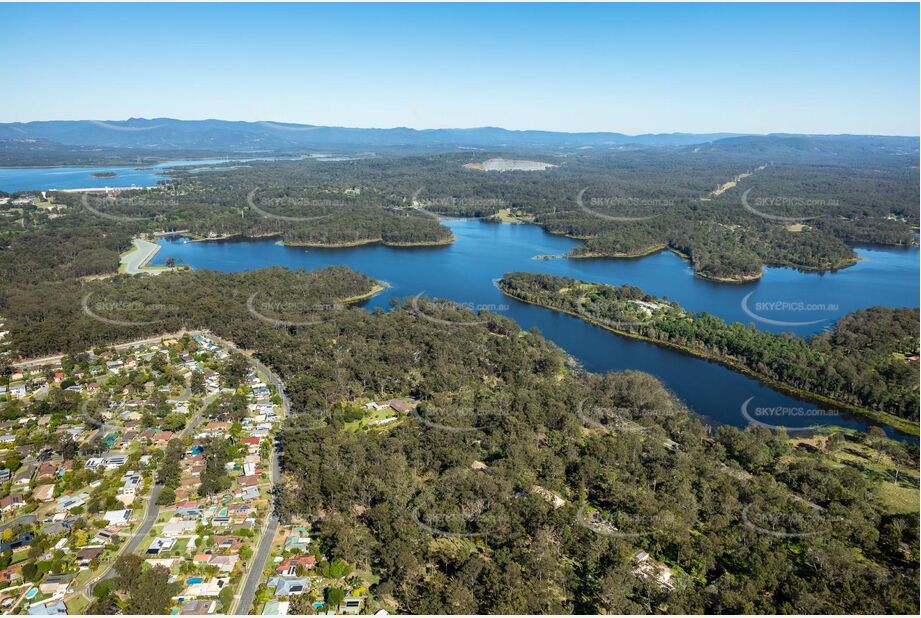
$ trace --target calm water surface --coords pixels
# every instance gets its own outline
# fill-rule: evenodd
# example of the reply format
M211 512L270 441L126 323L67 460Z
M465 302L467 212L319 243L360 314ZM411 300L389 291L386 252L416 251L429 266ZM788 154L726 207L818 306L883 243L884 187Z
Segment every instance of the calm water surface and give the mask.
M159 181L167 179L169 175L169 168L209 166L216 166L231 162L241 162L288 160L293 157L248 157L250 158L176 160L145 166L63 167L22 167L0 168L0 190L8 192L108 187L115 188L142 187L155 186ZM343 161L362 157L361 155L345 157L326 154L313 154L304 156L323 161ZM114 172L117 176L100 178L93 176L94 173ZM227 167L205 167L202 171L217 171L231 169Z
M388 307L391 299L408 297L419 293L484 307L515 319L525 329L535 327L593 371L635 369L655 374L688 406L714 424L747 425L743 404L752 418L792 427L832 424L865 429L867 424L859 418L828 411L816 412L818 405L790 397L716 364L646 343L621 337L570 316L510 299L499 292L492 281L513 270L542 272L603 283L635 285L652 294L669 297L690 311L707 311L729 321L750 322L762 329L808 335L820 332L844 314L871 306L919 306L919 254L917 249L857 248L861 261L851 268L823 275L770 267L761 281L745 285L717 284L694 278L687 262L668 251L636 260L534 260L535 255L563 254L578 242L546 233L537 226L487 223L473 220L445 220L457 238L451 246L432 248L391 248L378 245L345 249L294 248L281 246L277 241L195 243L180 239L163 239L154 264L163 264L167 257L180 258L193 268L239 271L275 266L311 269L343 264L390 284L390 288L367 302L366 308ZM783 409L773 421L757 413L764 408Z

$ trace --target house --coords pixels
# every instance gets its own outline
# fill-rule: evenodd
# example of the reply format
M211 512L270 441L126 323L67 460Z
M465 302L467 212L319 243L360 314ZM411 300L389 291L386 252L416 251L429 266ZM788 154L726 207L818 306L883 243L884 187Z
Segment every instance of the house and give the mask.
M25 546L30 546L36 535L31 531L27 531L20 535L18 538L7 541L0 542L0 553L6 552L12 550Z
M151 543L146 551L146 555L157 555L162 551L169 551L175 544L175 539L172 538L156 537Z
M126 506L132 504L136 496L137 492L141 487L142 479L140 475L134 472L130 472L122 477L123 486L118 489L116 498Z
M77 573L68 573L70 574L51 575L46 577L39 585L40 592L53 595L66 593L69 589L72 581Z
M212 537L215 548L220 551L224 551L236 553L245 545L242 537L230 535L216 535Z
M202 509L198 507L180 506L175 510L175 516L179 518L194 519L199 519L202 515Z
M17 509L25 504L22 495L17 493L18 494L12 494L3 498L0 498L0 512L8 512Z
M258 487L247 487L241 492L239 492L239 496L242 500L247 501L251 501L259 499L260 493Z
M32 495L33 499L42 502L50 502L54 500L54 496L55 484L45 484L36 488Z
M240 476L236 478L237 483L243 487L249 487L258 485L260 480L258 476L251 475L249 476Z
M8 388L10 396L14 398L19 399L25 398L27 391L25 383L10 383Z
M21 571L22 569L22 564L18 564L6 568L0 571L0 584L11 584L22 579Z
M29 485L36 470L34 464L24 464L17 472L13 478L13 483L16 485Z
M309 587L309 583L307 578L295 577L273 577L268 580L268 587L275 587L274 594L276 597L298 595L304 593Z
M75 557L77 564L81 569L85 569L89 568L91 562L97 559L104 551L104 547L100 546L85 546L78 551Z
M145 562L153 567L160 566L164 567L168 570L172 570L173 567L176 563L181 562L181 558L146 558Z
M161 535L168 538L176 538L194 532L197 524L196 521L184 519L179 519L173 518L162 527Z
M266 603L261 615L276 615L278 616L287 615L290 606L290 602L284 601L271 600Z
M412 411L419 402L417 400L410 398L401 398L388 401L388 405L395 411L402 414L407 414Z
M41 533L46 536L53 537L62 534L68 533L70 529L77 520L77 518L67 518L60 521L55 521L45 526L41 529Z
M4 469L0 469L0 483L4 483L10 480L12 475L11 471L7 468L2 468Z
M232 572L236 564L239 559L239 555L218 555L216 556L212 556L208 564L211 566L215 566L221 571L227 573Z
M28 611L29 615L55 615L66 616L68 613L67 607L63 601L59 600L58 601L50 602L43 604L39 604L31 606Z
M217 601L211 600L192 600L184 603L179 613L181 615L209 615L215 613L217 606Z
M132 513L132 509L124 509L120 510L108 511L102 516L111 526L120 526L129 525Z
M363 602L363 597L346 596L340 605L339 608L340 613L348 615L356 615L360 613Z
M53 479L57 473L57 466L50 462L45 462L39 466L36 479L40 482Z
M105 458L105 463L104 461L105 469L108 471L114 470L126 464L127 462L127 458L124 454L118 453L113 453Z
M295 527L292 530L290 535L285 539L284 552L296 550L303 552L307 551L311 540L307 529L303 527Z
M312 555L301 555L288 558L284 560L277 566L275 570L279 575L288 576L292 576L297 575L298 566L305 570L312 570L316 564L316 558Z
M217 597L220 593L221 589L230 581L226 578L212 578L212 579L188 585L181 595L184 599L194 599L200 597Z
M89 493L85 492L74 495L62 495L57 500L56 510L59 512L68 511L81 506L87 502L89 498Z

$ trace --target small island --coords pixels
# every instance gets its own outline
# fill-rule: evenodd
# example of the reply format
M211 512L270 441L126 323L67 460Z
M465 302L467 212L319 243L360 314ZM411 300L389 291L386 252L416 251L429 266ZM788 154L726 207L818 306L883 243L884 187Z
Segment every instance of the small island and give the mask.
M94 172L90 175L95 178L109 178L116 177L118 173L111 171L104 171L100 172Z

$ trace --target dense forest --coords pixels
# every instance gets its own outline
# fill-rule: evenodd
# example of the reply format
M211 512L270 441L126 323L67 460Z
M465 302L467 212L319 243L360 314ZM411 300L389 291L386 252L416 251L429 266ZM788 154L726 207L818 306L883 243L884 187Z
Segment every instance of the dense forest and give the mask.
M154 277L115 276L119 255L137 234L186 229L202 238L278 235L287 243L449 243L451 232L427 212L489 218L509 208L551 231L585 240L576 255L627 255L665 247L688 255L699 275L728 279L755 276L766 263L828 270L851 263L853 242L909 243L918 219L918 173L912 153L812 148L755 150L730 146L556 153L545 159L559 166L544 172L483 173L462 166L493 156L487 152L345 161L268 162L203 173L186 170L157 190L125 193L116 200L83 202L82 195L55 194L53 208L0 206L0 308L10 357L74 354L162 332L204 328L251 351L282 377L294 413L279 437L284 481L275 489L278 515L313 522L327 559L339 558L381 577L372 591L409 613L918 613L918 514L893 505L892 492L917 492L918 446L890 441L876 433L833 432L798 441L762 428L708 430L652 376L632 371L599 375L582 372L540 334L494 314L456 316L457 306L426 300L425 313L478 324L458 327L420 318L412 302L369 312L354 306L377 282L346 268L294 272L278 268L236 274L179 270ZM645 336L728 357L757 373L917 424L918 342L918 310L872 309L845 316L831 332L805 340L692 314L634 288L591 286L584 299L565 293L577 281L515 274L502 281L503 289L526 300L621 324ZM420 407L386 428L359 431L348 425L362 401L402 396L419 399ZM798 225L761 217L742 207L740 194L747 189L758 208L777 216L811 217ZM134 587L126 578L121 584L139 611L153 580ZM822 206L795 200L758 204L754 196L821 196ZM208 411L215 418L233 417L232 398ZM742 172L754 173L718 196L710 193ZM19 403L0 405L0 417L16 418Z
M23 258L12 243L74 244L73 248L53 249L38 260L67 262L64 273L97 274L111 258L111 246L126 247L128 234L183 230L202 239L275 236L290 244L337 246L379 242L398 246L451 243L453 236L435 215L494 217L505 208L550 231L584 241L571 252L573 257L630 257L668 248L688 257L698 275L716 280L736 281L760 277L764 264L820 271L847 267L857 260L851 243L875 243L908 246L918 225L918 172L912 152L882 148L862 149L845 140L797 150L798 141L777 139L766 150L753 143L735 148L725 139L708 148L628 148L612 151L556 152L535 157L558 166L542 172L481 172L464 166L502 153L478 152L421 156L386 156L340 161L310 159L242 163L198 169L176 168L171 179L152 191L126 191L110 199L66 193L54 194L54 202L68 207L54 222L41 224L41 213L27 213L22 229L6 229L0 239L0 269L6 272L34 267L6 263ZM81 242L99 236L106 242L93 252L81 251Z
M885 413L909 421L898 426L917 435L919 400L918 385L919 309L873 308L852 313L841 319L830 332L808 339L789 334L775 334L740 323L728 323L708 313L687 313L679 305L647 294L635 287L586 283L565 277L527 273L509 273L499 283L500 289L515 298L572 313L620 332L675 346L744 367L757 375L840 402Z
M308 273L273 270L241 274L178 272L143 278L118 277L102 281L44 283L4 308L20 354L38 354L57 349L79 351L146 334L186 327L204 327L253 351L284 379L294 414L281 434L283 480L276 492L280 516L313 520L325 552L382 577L372 593L390 598L406 613L917 613L918 517L892 508L880 491L894 482L917 483L914 473L899 477L884 470L916 467L917 447L870 435L836 434L802 444L763 429L707 431L654 377L639 373L586 374L569 366L562 352L535 332L524 332L509 318L488 314L462 316L481 325L458 328L419 318L411 303L375 313L342 307L340 300L368 290L370 279L339 268ZM387 430L348 430L335 412L345 402L409 395L424 403ZM838 464L834 452L858 453L869 449L878 454L873 467L886 478L872 481L865 468ZM866 324L854 323L828 345L865 345ZM439 317L462 309L429 300L424 312ZM309 326L285 326L259 315L285 320L313 317ZM650 564L672 574L667 587L649 572ZM255 292L258 315L246 303Z

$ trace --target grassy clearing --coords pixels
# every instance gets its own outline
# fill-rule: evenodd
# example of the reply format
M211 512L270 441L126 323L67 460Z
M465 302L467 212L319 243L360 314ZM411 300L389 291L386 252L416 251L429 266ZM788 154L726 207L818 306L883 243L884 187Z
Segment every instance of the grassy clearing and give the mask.
M899 466L888 454L858 440L858 434L852 430L845 430L838 428L823 428L822 434L806 438L802 437L790 439L793 445L807 445L821 451L824 458L836 467L854 469L867 479L874 489L875 495L881 507L891 514L918 513L921 494L919 487L920 478L916 467ZM845 442L837 449L831 452L826 450L827 434L836 429L845 436Z

